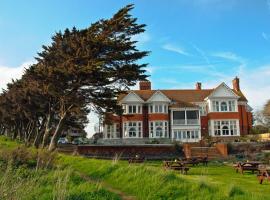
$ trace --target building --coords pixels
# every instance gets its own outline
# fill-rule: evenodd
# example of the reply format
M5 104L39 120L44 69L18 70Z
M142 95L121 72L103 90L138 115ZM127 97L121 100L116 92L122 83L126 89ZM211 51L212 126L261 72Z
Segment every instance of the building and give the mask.
M204 137L210 136L218 138L233 138L248 134L252 127L252 116L251 109L246 98L240 89L239 78L236 77L232 82L233 88L228 87L225 83L222 83L214 89L202 89L201 83L196 83L195 89L175 90L151 90L151 82L147 81L143 81L139 83L139 90L131 90L124 93L119 96L118 101L124 111L123 115L119 116L108 113L107 116L109 123L105 124L103 138L109 139L122 138L167 138L173 140L184 142L198 142Z

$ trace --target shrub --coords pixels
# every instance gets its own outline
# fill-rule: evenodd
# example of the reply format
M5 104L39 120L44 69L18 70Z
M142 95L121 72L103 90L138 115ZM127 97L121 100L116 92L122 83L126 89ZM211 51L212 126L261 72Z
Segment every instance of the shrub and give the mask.
M54 167L56 162L57 153L55 152L51 152L45 149L39 149L37 153L37 157L36 170L41 169L50 169Z

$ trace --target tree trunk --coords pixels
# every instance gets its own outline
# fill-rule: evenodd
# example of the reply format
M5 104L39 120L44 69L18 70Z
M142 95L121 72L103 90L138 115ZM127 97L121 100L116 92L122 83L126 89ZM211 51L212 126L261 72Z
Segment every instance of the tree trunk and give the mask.
M47 150L52 151L54 151L55 150L57 146L57 142L59 138L61 135L62 127L64 123L64 120L66 115L65 115L59 119L61 120L59 121L55 131L50 142L49 149Z
M51 129L51 116L53 116L49 113L47 116L45 127L45 131L43 136L42 147L43 148L45 148L49 142L49 138Z

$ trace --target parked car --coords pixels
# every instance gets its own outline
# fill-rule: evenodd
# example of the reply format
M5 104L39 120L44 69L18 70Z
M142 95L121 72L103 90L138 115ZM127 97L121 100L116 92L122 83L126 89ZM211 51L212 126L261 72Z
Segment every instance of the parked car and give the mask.
M64 138L59 138L58 143L59 144L68 144L69 143L67 138L66 138L62 137Z

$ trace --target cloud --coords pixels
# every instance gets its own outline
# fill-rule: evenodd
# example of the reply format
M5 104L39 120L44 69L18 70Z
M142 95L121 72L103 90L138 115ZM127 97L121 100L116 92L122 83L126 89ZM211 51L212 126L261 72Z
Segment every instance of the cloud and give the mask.
M146 32L143 32L143 33L133 36L132 39L134 41L138 41L137 45L139 46L143 46L144 45L151 40L151 39L150 35Z
M20 66L16 67L14 67L0 66L0 87L1 91L0 91L1 93L2 89L6 89L7 83L11 82L12 79L19 79L22 75L24 71L24 69L29 67L30 65L34 63L34 61L29 61L22 63Z
M240 56L239 56L236 54L232 52L226 51L228 52L220 52L212 53L211 56L220 58L225 59L227 60L236 62L244 64L245 62L246 64L246 60Z
M269 41L270 37L269 35L264 32L262 32L262 37L267 41Z
M170 44L166 44L161 47L164 49L170 51L186 56L190 56L192 55L188 53L184 48Z

